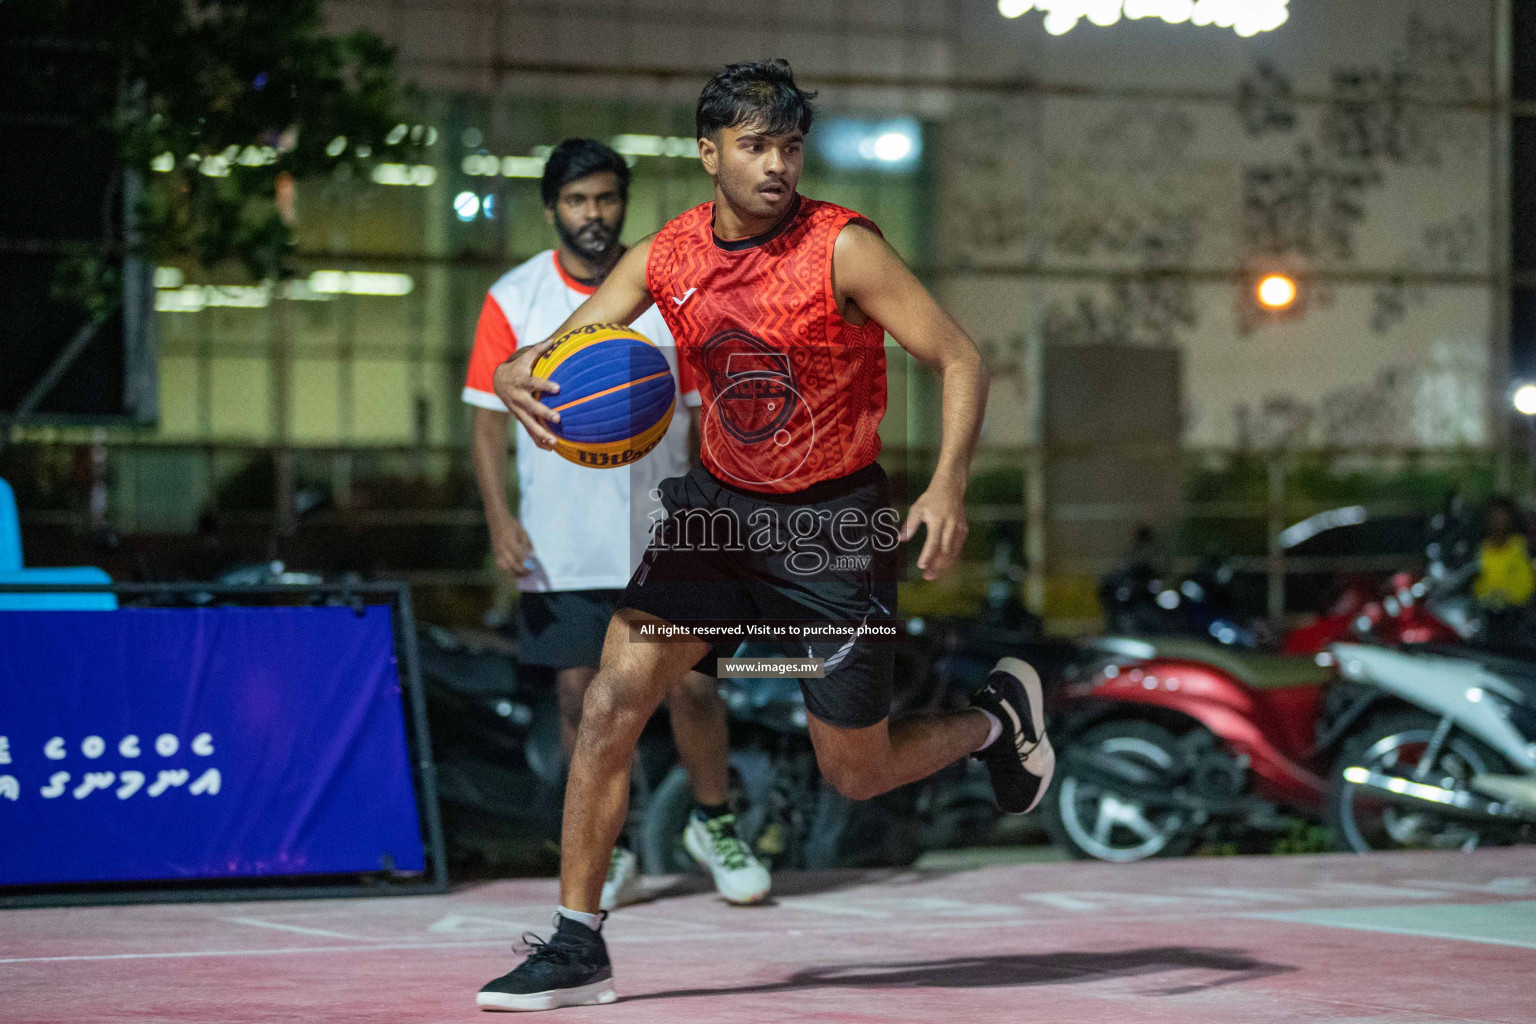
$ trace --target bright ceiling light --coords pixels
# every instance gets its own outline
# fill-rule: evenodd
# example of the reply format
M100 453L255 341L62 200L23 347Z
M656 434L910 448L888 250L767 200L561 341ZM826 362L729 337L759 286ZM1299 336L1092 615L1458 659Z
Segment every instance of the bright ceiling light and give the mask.
M1101 27L1110 27L1119 21L1124 13L1122 0L1098 0L1087 5L1086 16L1092 23Z
M1259 302L1265 307L1272 310L1282 310L1290 306L1295 300L1298 292L1296 282L1291 278L1282 274L1270 274L1262 278L1257 285L1256 294Z
M911 153L913 146L913 139L908 135L901 132L888 132L879 136L874 143L874 156L881 161L890 162L897 162L904 159Z
M461 162L461 169L464 174L473 176L480 175L493 175L497 173L499 167L499 163L496 157L485 154L476 153L465 156Z
M663 136L636 134L622 134L613 137L610 141L610 147L622 155L631 156L676 157L687 157L698 158L697 140L691 137Z
M382 296L401 296L409 294L413 290L414 280L409 274L351 271L319 270L311 273L307 282L313 292L320 295L339 294Z
M1031 11L1039 11L1044 15L1043 26L1051 35L1065 35L1084 20L1102 27L1113 26L1122 19L1136 20L1156 18L1168 24L1188 24L1226 28L1245 38L1276 29L1289 20L1288 0L998 0L998 11L1005 18L1016 18Z
M372 170L371 178L375 183L400 186L431 186L436 180L437 174L435 168L427 164L410 165L390 163L377 164Z
M508 177L541 178L544 170L546 161L540 157L522 156L508 156L501 159L499 166L501 175Z
M900 173L913 171L919 163L922 147L922 127L914 118L906 117L878 121L859 118L831 117L818 127L813 139L818 152L833 167L846 170L876 170L882 173Z
M455 196L453 203L453 209L460 220L467 222L474 219L480 211L480 200L478 195L472 192L464 191Z
M1049 34L1056 36L1064 35L1076 26L1078 19L1082 16L1081 12L1071 13L1051 9L1046 15L1043 21L1043 26Z
M1187 21L1192 17L1195 7L1195 0L1125 0L1124 7L1125 17L1132 20L1153 17L1158 17L1170 24L1179 24Z
M1514 391L1513 400L1514 408L1523 415L1530 416L1536 416L1536 384L1527 383L1522 385Z

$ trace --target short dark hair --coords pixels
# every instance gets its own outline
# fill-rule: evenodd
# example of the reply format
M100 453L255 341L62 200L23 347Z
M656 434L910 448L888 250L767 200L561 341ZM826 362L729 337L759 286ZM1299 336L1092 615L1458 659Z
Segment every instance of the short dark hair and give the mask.
M546 207L555 207L561 190L565 185L596 173L608 171L615 174L621 195L627 203L631 173L629 167L621 156L609 146L591 138L568 138L559 143L551 152L546 161L541 181L542 200Z
M696 137L711 137L721 129L753 124L769 135L786 134L797 127L802 133L810 131L814 112L812 102L817 93L803 90L796 85L789 63L778 58L766 61L736 63L727 66L708 80L701 93L696 110Z

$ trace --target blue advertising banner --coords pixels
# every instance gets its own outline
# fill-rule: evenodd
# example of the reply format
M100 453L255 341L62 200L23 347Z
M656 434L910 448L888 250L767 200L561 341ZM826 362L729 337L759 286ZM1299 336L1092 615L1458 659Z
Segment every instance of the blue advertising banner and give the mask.
M360 613L348 607L276 607L0 612L0 885L187 879L425 870L425 858L411 773L389 607L369 606Z

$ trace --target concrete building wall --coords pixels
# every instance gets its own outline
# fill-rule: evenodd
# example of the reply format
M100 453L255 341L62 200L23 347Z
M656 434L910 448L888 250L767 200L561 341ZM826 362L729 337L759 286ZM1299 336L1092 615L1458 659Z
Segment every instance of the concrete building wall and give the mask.
M506 263L546 246L533 181L501 180L497 223L457 224L449 211L470 128L491 154L518 154L567 132L691 134L691 108L704 74L728 60L784 55L820 97L825 116L918 116L928 154L918 178L807 183L883 218L901 247L1000 370L984 439L998 445L1038 439L1037 368L1044 345L1085 344L1179 348L1182 390L1146 399L1177 406L1185 443L1220 446L1273 443L1446 445L1485 444L1505 361L1490 281L1492 166L1492 0L1294 0L1284 26L1246 39L1220 27L1133 20L1048 35L1037 11L1009 21L988 0L541 0L332 0L325 7L333 30L372 29L398 48L402 76L422 89L421 117L443 130L431 157L439 176L429 188L329 182L306 185L301 198L311 263L410 271L412 293L297 304L289 436L300 443L454 442L463 437L457 390L482 290ZM274 427L267 309L218 309L191 316L163 313L163 434L176 437L271 438ZM628 233L643 234L708 193L694 160L648 162ZM1273 269L1298 276L1304 288L1294 313L1262 316L1250 297L1254 275ZM931 394L912 403L921 420Z
M967 18L964 64L995 76L1022 69L1050 87L1030 95L967 96L941 128L939 198L945 294L969 325L1000 352L1019 356L1036 337L1047 345L1105 343L1180 347L1184 353L1184 438L1193 444L1474 445L1487 442L1489 383L1503 368L1499 351L1491 351L1489 5L1343 0L1300 5L1280 30L1246 40L1210 29L1136 21L1049 38L1029 16L1001 26ZM1291 316L1264 316L1250 294L1259 273L1294 274L1303 286Z

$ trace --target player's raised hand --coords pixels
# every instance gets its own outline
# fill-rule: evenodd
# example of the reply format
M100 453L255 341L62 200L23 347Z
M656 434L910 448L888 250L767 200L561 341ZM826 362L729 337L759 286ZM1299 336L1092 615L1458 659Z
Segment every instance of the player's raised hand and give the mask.
M553 448L557 440L546 424L559 423L559 414L539 401L539 395L559 393L559 386L548 379L533 376L531 370L536 360L551 348L557 339L551 338L532 346L518 349L511 358L496 368L493 375L493 388L497 396L541 448Z
M926 529L925 543L916 563L925 580L934 580L953 565L959 555L968 531L961 492L953 488L932 486L914 501L902 526L900 537L903 542L913 540L920 524Z

